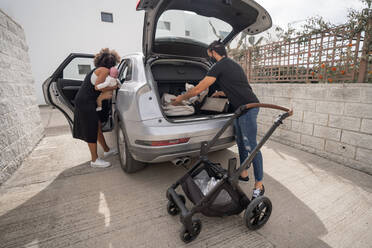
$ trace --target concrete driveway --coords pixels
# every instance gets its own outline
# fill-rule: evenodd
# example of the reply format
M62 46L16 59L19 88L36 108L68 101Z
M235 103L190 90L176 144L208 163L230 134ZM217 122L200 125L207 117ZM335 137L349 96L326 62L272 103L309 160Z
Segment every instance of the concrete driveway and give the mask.
M210 218L199 216L203 223L202 232L193 243L186 245L179 239L180 218L167 215L165 192L168 186L184 173L184 168L177 168L169 163L152 165L140 172L130 175L122 173L117 156L110 158L113 166L107 169L93 169L89 167L89 153L87 145L81 141L72 139L68 126L62 115L55 110L43 107L41 111L46 131L46 136L29 156L13 177L0 187L0 247L98 247L102 248L131 247L335 247L372 247L372 177L316 156L270 141L262 150L264 158L266 195L273 201L273 212L271 218L263 228L256 232L248 230L243 223L242 215L223 218ZM228 159L237 155L237 147L211 154L210 159L226 165ZM114 144L113 134L105 134L110 144ZM252 183L243 186L250 194L253 184Z

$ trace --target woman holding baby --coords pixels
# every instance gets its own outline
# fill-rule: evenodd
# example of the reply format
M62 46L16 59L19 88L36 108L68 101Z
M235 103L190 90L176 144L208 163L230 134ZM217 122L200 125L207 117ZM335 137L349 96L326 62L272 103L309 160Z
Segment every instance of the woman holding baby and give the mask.
M102 110L102 100L112 99L113 91L119 86L112 83L112 82L117 76L116 64L120 62L120 57L115 51L105 48L95 55L94 62L95 67L91 72L87 74L82 85L75 98L74 124L73 127L73 137L87 142L91 155L91 160L90 165L93 167L97 167L104 168L110 166L110 163L98 157L97 150L97 140L104 150L104 157L116 154L117 150L113 148L110 149L107 145L101 129L101 122L104 118L105 106Z

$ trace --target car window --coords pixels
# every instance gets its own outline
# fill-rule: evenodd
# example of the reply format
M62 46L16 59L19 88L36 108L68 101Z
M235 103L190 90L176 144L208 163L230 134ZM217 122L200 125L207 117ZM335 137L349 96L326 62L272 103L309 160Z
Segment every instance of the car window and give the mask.
M132 64L130 60L128 59L124 61L122 67L120 69L119 79L121 83L125 83L126 81L130 81L132 78Z
M76 58L75 58L64 68L62 76L63 79L78 80L84 80L85 76L94 68L94 58L84 58L78 57Z
M124 61L120 69L119 70L119 76L118 78L121 83L124 83L126 76L128 68L127 61Z
M200 42L208 45L213 41L219 39L223 40L232 30L231 25L219 19L212 17L207 17L199 15L193 12L180 10L166 10L160 17L157 23L156 29L155 40L171 39L174 40L180 39L186 41L188 40Z

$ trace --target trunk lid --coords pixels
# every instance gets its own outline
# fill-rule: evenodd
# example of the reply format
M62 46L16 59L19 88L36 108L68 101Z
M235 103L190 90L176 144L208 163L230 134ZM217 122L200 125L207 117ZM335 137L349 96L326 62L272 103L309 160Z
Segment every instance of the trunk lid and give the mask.
M235 36L243 30L247 29L248 33L252 35L262 32L271 27L272 23L271 18L267 11L253 0L140 0L137 4L137 10L146 10L143 31L143 53L146 58L160 55L202 59L207 59L206 48L212 41L220 39L225 44L232 40Z

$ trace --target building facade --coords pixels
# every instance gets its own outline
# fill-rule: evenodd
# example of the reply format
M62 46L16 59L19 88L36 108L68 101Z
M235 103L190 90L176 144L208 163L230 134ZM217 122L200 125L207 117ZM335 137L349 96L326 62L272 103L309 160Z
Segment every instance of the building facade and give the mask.
M69 0L62 1L52 0L0 0L0 8L23 27L28 45L32 72L35 82L35 87L38 104L45 104L41 86L45 79L49 77L63 60L72 52L87 53L97 53L101 48L108 47L117 51L122 56L129 53L141 51L142 44L143 12L136 12L136 1L112 0L101 1L97 0L81 0L77 1Z

